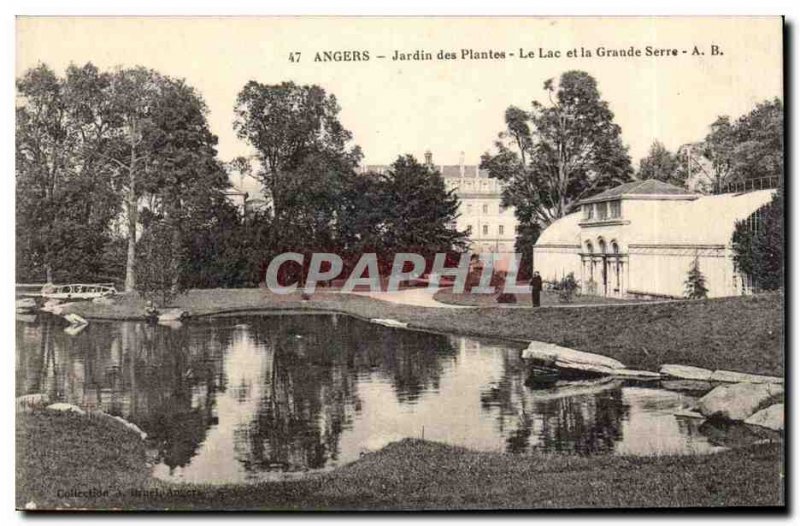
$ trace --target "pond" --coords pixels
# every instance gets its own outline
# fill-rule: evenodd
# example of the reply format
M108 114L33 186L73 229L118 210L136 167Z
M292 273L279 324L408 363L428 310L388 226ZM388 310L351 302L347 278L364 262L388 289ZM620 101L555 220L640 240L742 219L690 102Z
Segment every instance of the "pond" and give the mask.
M610 380L561 382L543 389L526 386L528 371L520 356L521 344L387 328L342 315L297 314L220 316L169 327L135 322L93 322L81 332L66 332L63 319L44 314L17 319L16 395L43 392L57 400L118 415L140 426L148 435L147 444L155 465L153 475L166 480L213 483L261 481L334 468L401 438L423 438L478 450L523 453L537 451L585 454L699 454L720 450L721 443L695 420L676 417L673 412L692 403L692 395L663 389L657 384L639 385Z

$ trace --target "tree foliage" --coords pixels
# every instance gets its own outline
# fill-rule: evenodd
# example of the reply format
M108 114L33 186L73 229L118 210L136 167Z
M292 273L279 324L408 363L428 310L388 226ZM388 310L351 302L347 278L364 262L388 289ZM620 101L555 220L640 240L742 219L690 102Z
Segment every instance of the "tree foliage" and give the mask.
M177 289L184 262L183 256L192 236L207 229L215 220L219 207L224 206L228 179L216 158L216 138L208 129L205 106L199 95L183 82L140 67L102 72L90 63L80 67L72 65L61 78L44 65L31 69L17 81L17 207L18 273L28 279L69 280L117 277L123 270L127 290L135 286L136 268L148 268L136 255L139 234L148 235L149 228L157 228L159 242L168 243L172 259L167 268L173 280L171 287ZM167 240L163 230L171 231Z
M65 276L68 272L75 278L90 278L102 275L103 248L113 235L113 220L117 214L118 199L115 182L107 165L86 151L99 151L105 146L97 136L103 131L88 127L84 99L91 94L90 87L85 93L86 79L98 76L96 69L91 64L83 68L70 67L65 78L59 78L48 66L40 65L26 72L17 81L16 136L16 206L17 278L23 280L53 280Z
M557 87L552 78L543 84L549 101L545 105L535 101L530 112L510 106L505 115L507 130L500 134L495 155L484 154L481 165L489 171L490 175L507 183L503 198L505 206L513 205L519 210L523 224L535 222L544 226L574 210L579 201L607 188L631 180L632 170L626 147L622 145L619 126L613 122L613 114L605 101L601 99L594 78L582 71L570 71L563 74Z
M530 264L528 254L540 231L554 221L574 211L579 201L606 189L630 180L633 172L626 147L622 144L620 127L612 121L614 116L606 101L602 100L594 78L582 71L568 71L561 76L557 86L552 78L543 83L548 103L533 102L530 112L511 105L505 112L506 130L499 134L494 155L487 153L482 156L481 167L489 171L490 176L503 181L502 207L513 206L520 227L515 248L523 254L522 268L527 269Z
M433 254L463 251L466 247L466 233L459 231L454 227L458 214L459 202L452 189L447 191L441 173L428 166L421 164L411 155L404 155L397 158L385 173L373 173L359 174L352 178L343 199L344 205L341 227L344 253L348 255L350 260L356 260L362 253L371 252L379 254L382 262L389 264L397 252L414 252L432 260Z
M757 289L764 290L778 290L783 287L784 279L784 218L783 191L779 190L768 205L754 213L752 217L737 223L732 240L734 255L734 261L738 271L744 273L752 278Z
M676 155L672 153L659 141L655 141L651 146L647 156L641 160L637 177L642 180L653 179L668 183L677 186L684 186L686 183L686 177L687 173L681 169L680 163Z
M234 128L240 138L246 140L256 151L262 168L257 175L270 199L276 219L292 213L291 201L297 189L297 176L305 173L305 169L315 168L313 176L316 180L327 173L327 169L344 166L354 170L360 160L361 154L359 147L348 148L352 135L340 122L338 116L340 109L335 96L327 94L321 87L314 85L296 85L292 81L270 86L250 80L243 88L236 99Z
M766 177L781 178L783 174L783 102L776 98L758 103L753 110L733 122L729 116L720 116L711 126L711 132L706 136L702 153L712 163L712 183L715 189L719 189L729 184L745 182Z
M170 305L171 301L184 289L180 284L180 268L174 263L182 259L182 247L173 243L173 229L166 223L162 221L150 223L139 241L139 256L136 261L136 272L138 280L137 291L146 299L161 307Z

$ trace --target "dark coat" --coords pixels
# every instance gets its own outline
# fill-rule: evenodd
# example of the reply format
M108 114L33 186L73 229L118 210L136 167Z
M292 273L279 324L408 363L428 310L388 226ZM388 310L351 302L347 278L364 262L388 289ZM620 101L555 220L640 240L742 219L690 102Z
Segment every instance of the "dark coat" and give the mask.
M532 291L541 291L542 289L543 284L541 276L534 276L531 280L531 287Z

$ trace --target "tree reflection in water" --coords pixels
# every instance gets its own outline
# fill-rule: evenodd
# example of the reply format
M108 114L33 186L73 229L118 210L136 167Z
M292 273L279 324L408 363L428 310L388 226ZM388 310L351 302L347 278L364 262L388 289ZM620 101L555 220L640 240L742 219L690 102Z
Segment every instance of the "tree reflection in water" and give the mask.
M361 406L356 385L360 376L377 374L391 383L398 401L413 404L423 392L437 390L443 365L456 359L456 353L447 336L392 330L345 317L324 315L235 317L192 323L178 329L132 322L93 323L75 337L63 333L64 323L59 318L42 315L32 324L17 324L17 393L47 392L55 400L63 400L91 410L98 409L131 420L148 433L149 446L157 451L158 460L172 473L177 468L186 468L201 447L209 447L220 419L230 419L237 460L246 472L291 471L321 468L339 456L339 438Z
M484 410L495 413L498 427L506 437L507 452L519 453L541 450L552 452L570 452L584 454L606 453L614 451L616 445L622 438L622 426L628 415L628 407L622 402L622 387L620 383L605 379L576 381L559 381L547 388L534 389L527 386L526 381L528 374L526 365L518 355L505 352L503 362L503 374L500 380L485 390L481 400Z
M545 389L527 387L528 370L520 357L521 345L386 328L345 316L308 314L246 315L193 320L179 328L128 322L93 322L76 336L64 333L65 321L47 314L17 324L17 395L46 391L53 399L119 415L139 425L149 435L147 446L157 458L154 475L165 479L201 482L244 482L272 478L282 473L326 468L357 459L361 453L406 437L421 437L475 449L521 453L541 450L550 452L651 454L663 452L696 453L714 449L703 436L711 431L682 424L671 414L686 401L681 395L655 388L630 388L610 380L560 382Z

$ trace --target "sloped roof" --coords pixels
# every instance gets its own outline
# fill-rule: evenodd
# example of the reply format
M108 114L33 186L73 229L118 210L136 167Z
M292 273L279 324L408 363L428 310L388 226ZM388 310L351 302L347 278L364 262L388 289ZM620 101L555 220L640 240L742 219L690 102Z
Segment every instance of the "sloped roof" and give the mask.
M642 196L648 195L657 196L687 196L688 199L697 195L687 189L669 184L658 180L649 179L626 183L616 186L601 193L581 201L581 204L598 202L626 196L633 196L637 195Z
M540 235L535 244L536 246L549 245L565 245L580 246L581 242L580 236L581 230L579 223L581 219L581 214L577 212L573 213L558 219L549 225Z
M621 236L618 240L626 246L631 244L663 246L687 246L718 245L729 246L736 223L770 202L776 190L761 190L736 194L698 195L690 201L683 200L661 201L650 205L651 212L644 221L632 221L629 225L615 226L615 231ZM581 228L582 214L576 212L556 220L542 232L534 246L553 245L581 246L582 238L593 239L601 234L607 236L609 231L599 232L591 227ZM623 220L626 211L623 206Z
M645 225L632 225L632 229L626 233L626 242L650 244L729 245L734 231L736 222L745 219L754 212L771 201L775 190L762 190L736 194L728 194L701 196L690 202L683 201L666 203L653 209L654 213L653 220Z

